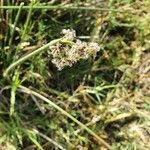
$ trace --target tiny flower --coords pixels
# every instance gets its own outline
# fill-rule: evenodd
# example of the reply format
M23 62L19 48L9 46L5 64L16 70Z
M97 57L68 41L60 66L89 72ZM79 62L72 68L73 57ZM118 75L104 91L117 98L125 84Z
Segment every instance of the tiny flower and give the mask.
M52 63L59 69L57 70L62 70L65 66L69 66L70 67L78 61L82 59L87 59L91 56L93 55L96 56L96 54L100 49L97 43L91 42L90 43L84 42L80 40L75 38L76 37L75 32L74 30L67 29L63 29L62 34L64 35L63 38L65 39L66 43L63 43L59 42L51 48L50 55L51 53L52 59ZM71 45L67 43L70 43L71 40Z
M63 29L61 33L63 34L65 39L73 41L75 39L76 35L76 34L75 30L67 29Z
M99 45L97 44L99 43L91 42L90 41L89 46L93 51L98 52L100 49Z

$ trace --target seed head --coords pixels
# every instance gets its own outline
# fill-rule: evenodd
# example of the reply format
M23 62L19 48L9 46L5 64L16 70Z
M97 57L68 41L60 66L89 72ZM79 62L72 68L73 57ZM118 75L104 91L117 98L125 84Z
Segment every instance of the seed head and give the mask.
M63 39L65 39L66 43L62 42L61 41L57 43L57 44L50 48L50 53L52 57L52 63L59 69L57 70L61 70L66 66L70 66L70 68L73 64L82 59L87 59L91 56L96 56L96 54L100 49L99 45L96 43L92 42L86 43L88 42L84 42L78 39L76 39L76 34L74 30L67 29L63 29L61 33L63 34ZM71 43L71 45L69 44L67 43Z

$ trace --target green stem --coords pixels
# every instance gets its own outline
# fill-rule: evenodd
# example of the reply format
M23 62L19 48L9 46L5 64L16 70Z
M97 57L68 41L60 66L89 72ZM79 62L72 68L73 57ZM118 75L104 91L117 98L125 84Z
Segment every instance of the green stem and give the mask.
M24 28L23 33L21 37L21 40L24 40L28 26L31 16L34 3L34 1L32 1L30 6L29 7L29 11L26 21Z
M10 103L11 101L10 108L10 115L12 116L14 112L15 99L16 95L16 91L17 87L13 85L11 90L11 94Z
M128 13L132 11L130 10L122 10L114 9L104 8L100 8L94 7L96 8L92 7L82 7L78 6L80 7L76 6L33 6L32 9L42 9L57 10L55 9L60 10L81 10L96 11L111 11L109 10L116 12L121 12ZM1 6L0 9L19 9L19 6ZM23 6L22 10L23 9L30 9L31 6Z
M9 42L9 46L11 46L13 37L14 35L15 29L20 15L22 8L24 4L25 3L21 3L18 11L14 22L14 26L11 33L11 37Z
M7 45L7 41L9 37L9 28L6 28L6 32L4 40L4 45ZM10 11L8 10L6 10L6 21L9 25L10 19Z
M82 128L84 129L91 135L97 139L97 140L100 145L104 145L106 148L110 150L111 148L111 146L107 143L100 137L96 134L90 129L85 125L79 121L63 109L51 101L47 98L36 92L30 89L20 85L19 87L22 91L22 92L34 95L35 96L46 102L53 107L59 111L64 115L71 119L72 120Z
M45 50L51 46L55 44L61 40L61 39L62 38L58 39L52 41L45 45L30 53L24 56L15 62L10 65L5 71L3 74L4 77L7 77L8 73L14 68L18 65L19 65L28 59L35 55L36 55Z
M16 71L15 71L12 81L11 91L10 104L10 116L12 116L14 114L15 110L15 106L16 96L16 92L18 85L20 85L19 77L19 73Z

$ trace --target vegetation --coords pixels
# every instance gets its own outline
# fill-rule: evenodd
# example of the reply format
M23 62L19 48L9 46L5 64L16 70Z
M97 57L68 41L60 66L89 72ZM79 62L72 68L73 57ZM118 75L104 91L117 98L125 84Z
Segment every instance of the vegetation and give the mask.
M132 150L150 150L150 26L150 0L24 0L1 0L0 3L0 150L55 150L59 149L64 150Z

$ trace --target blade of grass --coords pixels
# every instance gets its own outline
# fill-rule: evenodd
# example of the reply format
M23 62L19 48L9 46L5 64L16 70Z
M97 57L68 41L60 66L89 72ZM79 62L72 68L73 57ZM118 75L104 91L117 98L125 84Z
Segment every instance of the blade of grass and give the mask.
M25 131L31 141L36 145L39 150L44 150L40 144L36 139L36 137L35 133L28 130Z
M11 90L10 104L10 115L12 116L14 113L14 109L15 101L16 97L15 99L16 95L16 91L18 86L20 82L19 79L19 75L17 71L16 71L13 77L12 85Z
M15 99L16 91L16 87L14 86L12 86L11 90L11 94L10 103L11 101L10 108L10 114L11 116L14 112Z
M21 3L18 11L15 19L13 28L10 34L9 46L11 46L14 35L15 29L20 16L21 11L24 4L25 3Z
M92 7L82 7L78 6L80 7L74 6L33 6L32 9L42 9L57 10L78 10L93 11L109 11L111 10L112 12L116 12L129 13L137 13L137 10L134 12L131 10L124 10L114 9L104 8L100 8L94 7L96 8ZM1 6L0 9L19 9L19 6ZM23 6L23 9L30 9L30 6Z
M22 32L21 40L24 40L25 38L25 37L27 30L28 26L32 13L34 2L35 1L32 1L29 7L29 11L28 14L24 27L23 34ZM23 7L22 6L22 8L23 8Z
M31 94L37 97L46 102L59 111L64 115L71 119L72 120L82 128L84 129L91 135L96 139L97 139L97 140L100 145L104 145L106 148L111 149L111 146L100 137L96 134L90 129L85 125L79 121L67 112L57 105L45 97L38 93L30 89L20 85L19 87L22 92L29 94Z

